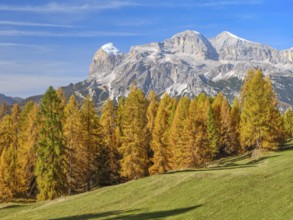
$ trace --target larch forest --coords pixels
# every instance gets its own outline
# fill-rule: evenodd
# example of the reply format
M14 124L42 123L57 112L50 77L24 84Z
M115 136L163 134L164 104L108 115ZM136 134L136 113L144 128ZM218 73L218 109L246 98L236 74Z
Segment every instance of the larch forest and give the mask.
M89 95L80 106L73 95L67 102L61 88L56 90L51 86L44 95L40 104L29 102L22 108L16 104L10 110L4 103L0 108L0 200L5 202L18 198L44 200L50 200L59 197L89 191L96 187L101 187L117 184L151 175L155 175L175 170L184 170L207 166L213 160L233 155L240 155L251 150L256 154L266 151L277 151L282 143L287 139L293 137L293 113L291 108L282 114L278 108L278 100L273 88L269 77L263 75L261 70L250 69L247 74L242 87L240 97L235 97L232 107L222 92L213 98L202 93L198 96L191 99L187 97L173 98L166 93L160 99L154 92L150 92L148 97L139 89L132 85L128 97L120 97L117 106L111 100L107 100L103 106L102 111L98 113L94 104Z

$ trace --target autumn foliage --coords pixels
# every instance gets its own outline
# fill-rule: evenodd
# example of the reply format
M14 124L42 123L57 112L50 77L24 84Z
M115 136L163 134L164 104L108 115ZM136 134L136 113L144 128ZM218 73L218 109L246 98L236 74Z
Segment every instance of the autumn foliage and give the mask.
M5 104L1 106L0 127L0 200L5 201L15 198L36 198L40 200L52 199L65 195L69 195L91 190L96 187L117 184L121 182L180 169L190 169L207 165L212 160L232 155L240 154L254 149L277 150L284 139L293 137L293 113L290 107L282 117L278 109L278 101L271 84L269 77L264 77L261 70L252 70L248 73L241 91L240 100L236 96L231 107L224 93L219 93L214 99L202 93L195 98L182 97L178 99L172 98L167 94L162 95L161 99L152 91L147 99L141 90L132 85L128 97L120 98L116 107L111 100L105 101L102 111L98 112L90 97L86 97L81 106L73 95L67 102L61 89L56 91L51 86L42 98L42 102L38 105L32 102L28 103L22 108L15 104L10 112Z

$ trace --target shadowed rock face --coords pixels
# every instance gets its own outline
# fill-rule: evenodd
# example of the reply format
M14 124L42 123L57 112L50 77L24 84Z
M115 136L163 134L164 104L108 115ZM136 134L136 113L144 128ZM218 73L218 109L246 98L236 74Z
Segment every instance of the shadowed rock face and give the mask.
M270 74L275 89L280 100L293 106L293 48L285 50L279 51L274 48L240 38L228 32L222 32L214 38L209 40L199 33L192 31L183 31L162 42L156 42L144 45L137 46L133 46L128 53L122 53L111 43L102 46L95 54L90 66L88 79L82 82L63 87L67 99L74 94L80 102L88 95L92 97L99 108L107 98L116 99L121 96L128 96L129 86L133 82L147 94L147 93L153 90L160 95L167 91L171 96L195 96L202 92L212 96L221 91L232 101L235 95L239 95L239 92L243 79L250 68L261 68L264 74ZM41 96L29 97L25 102L29 100L40 101Z

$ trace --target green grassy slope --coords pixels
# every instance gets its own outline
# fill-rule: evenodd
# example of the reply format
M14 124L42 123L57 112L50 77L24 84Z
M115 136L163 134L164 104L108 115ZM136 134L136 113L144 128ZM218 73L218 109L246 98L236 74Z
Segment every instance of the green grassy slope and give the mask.
M180 171L146 178L115 186L107 187L79 195L61 198L53 201L29 204L18 203L0 204L0 219L57 219L61 220L74 219L97 219L112 220L137 219L141 220L154 219L232 219L293 219L293 140L284 150L276 153L267 153L261 158L253 161L248 155L219 161L216 166L204 169L185 171Z

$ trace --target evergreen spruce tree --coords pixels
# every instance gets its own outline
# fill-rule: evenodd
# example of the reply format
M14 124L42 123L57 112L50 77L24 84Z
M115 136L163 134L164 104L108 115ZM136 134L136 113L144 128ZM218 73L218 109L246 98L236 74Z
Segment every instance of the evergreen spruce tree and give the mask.
M170 129L171 125L170 123L170 119L172 112L173 105L172 100L168 94L164 94L164 95L159 104L156 116L155 121L154 127L152 135L153 138L151 144L151 148L153 152L152 165L149 170L151 175L165 172L171 169L171 157L172 157L170 145Z
M66 194L65 191L67 187L66 177L65 172L65 162L64 158L65 148L63 141L62 125L62 121L61 102L52 86L48 88L42 99L40 110L40 122L42 126L41 130L39 134L39 139L37 147L37 154L36 169L35 173L37 177L38 192L37 199L42 200L53 199L62 195Z
M183 152L184 150L182 146L182 140L184 132L184 121L187 116L189 105L190 102L188 97L181 97L178 103L174 116L170 130L170 149L171 147L173 157L172 158L172 168L175 169L181 168L181 165L183 161Z
M147 120L146 116L147 106L147 101L143 92L132 85L128 98L127 97L123 111L122 129L123 131L122 145L119 150L120 150L122 157L120 161L121 169L121 175L129 180L133 179L137 179L144 176L148 175L148 169L150 162L148 156L148 147L149 145L147 141L148 140L147 131Z
M105 145L103 149L104 149L104 154L105 158L103 166L104 167L102 175L102 185L109 185L114 184L119 182L119 157L116 140L116 130L117 126L116 115L116 108L111 100L108 99L104 104L103 107L102 111L101 120L100 120L103 130L104 139Z

